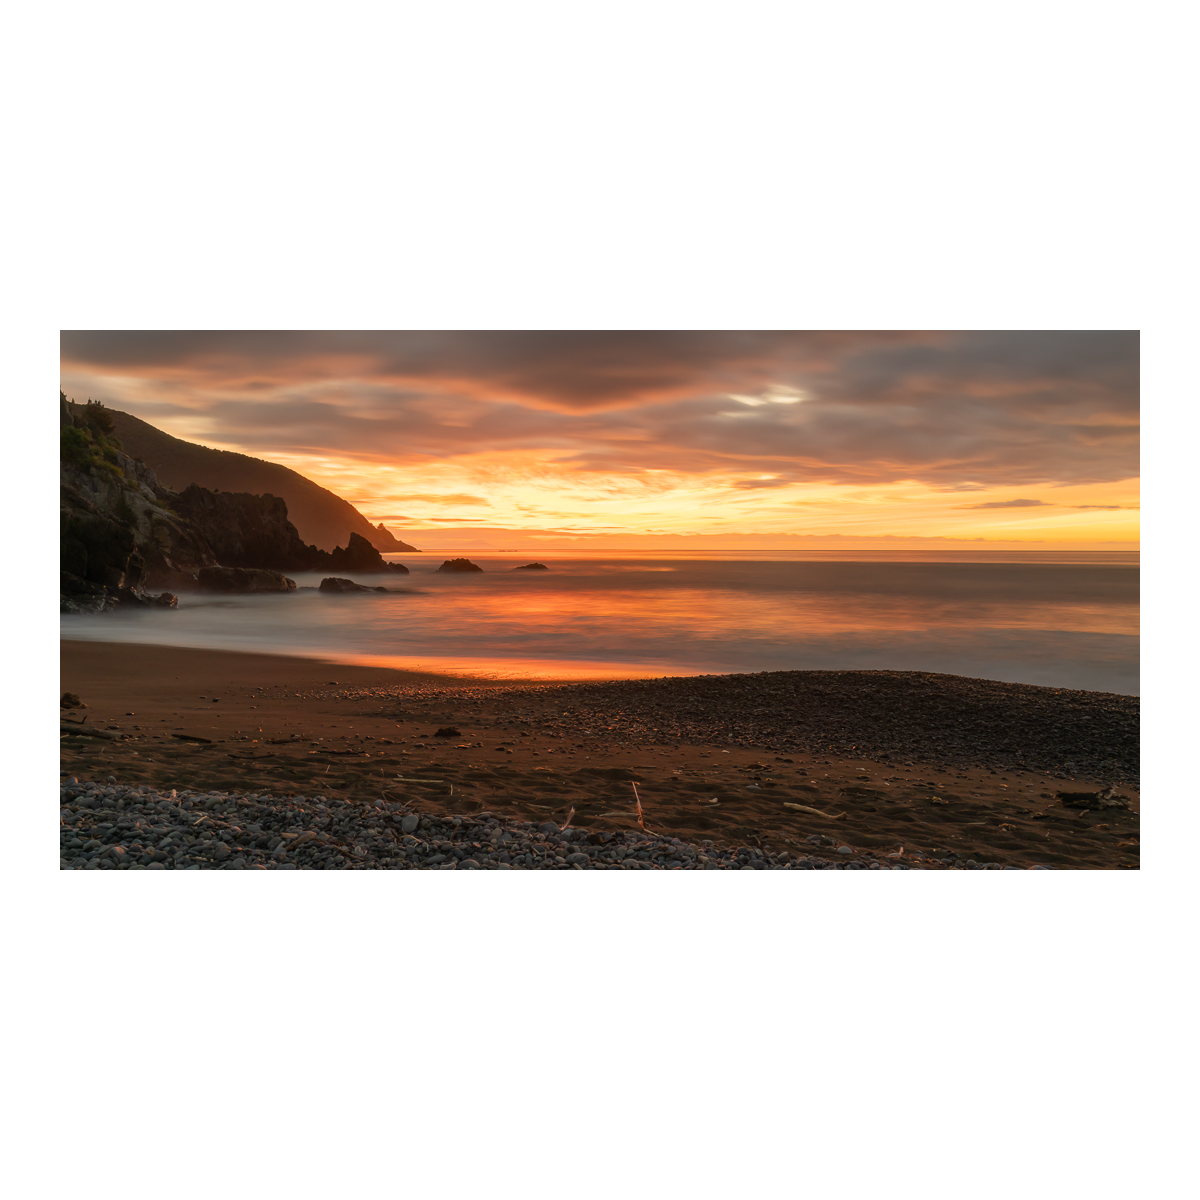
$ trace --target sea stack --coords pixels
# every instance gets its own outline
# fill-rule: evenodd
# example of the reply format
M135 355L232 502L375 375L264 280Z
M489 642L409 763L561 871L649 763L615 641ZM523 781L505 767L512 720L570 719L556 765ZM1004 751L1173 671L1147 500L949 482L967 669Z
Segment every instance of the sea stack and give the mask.
M448 573L471 572L482 572L482 568L465 558L454 558L456 559L446 560L437 570L439 573L444 572Z

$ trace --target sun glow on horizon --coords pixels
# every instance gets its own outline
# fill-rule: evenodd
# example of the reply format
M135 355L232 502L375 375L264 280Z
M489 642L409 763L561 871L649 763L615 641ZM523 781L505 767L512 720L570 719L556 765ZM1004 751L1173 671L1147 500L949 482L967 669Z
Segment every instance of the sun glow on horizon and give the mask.
M556 462L553 452L475 455L409 466L282 453L270 456L347 499L373 521L412 530L481 525L582 536L622 533L637 537L670 534L740 534L979 539L1003 541L1137 543L1139 536L1139 480L1100 485L942 490L911 482L867 486L786 481L766 474L691 474L663 469L626 474L576 471Z
M373 522L416 533L482 528L540 537L904 538L1056 546L1136 547L1139 535L1138 336L1134 331L274 331L65 332L61 384L70 397L91 396L185 440L284 464L348 500Z

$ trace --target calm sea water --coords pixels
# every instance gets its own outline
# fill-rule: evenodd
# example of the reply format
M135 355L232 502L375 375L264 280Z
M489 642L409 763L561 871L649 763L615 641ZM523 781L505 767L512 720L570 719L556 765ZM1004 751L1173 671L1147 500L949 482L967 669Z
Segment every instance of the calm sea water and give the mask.
M239 597L180 595L178 610L62 618L63 637L301 655L329 660L516 678L634 677L795 669L883 669L922 670L1052 686L1138 694L1138 555L934 552L909 555L823 552L592 558L552 552L468 553L483 574L436 574L437 565L460 551L389 556L411 568L409 577L355 576L356 582L405 590L386 594L327 596L315 590L321 575L296 575L301 590L287 595ZM547 572L513 571L531 558L549 565Z

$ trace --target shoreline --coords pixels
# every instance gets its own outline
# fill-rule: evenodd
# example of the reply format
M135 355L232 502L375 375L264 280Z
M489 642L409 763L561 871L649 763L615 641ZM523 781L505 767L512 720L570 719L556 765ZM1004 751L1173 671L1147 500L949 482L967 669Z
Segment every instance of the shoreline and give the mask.
M63 768L71 776L168 791L323 796L355 806L395 805L443 819L487 812L514 822L563 822L572 808L574 828L639 834L630 783L637 781L648 827L687 843L834 858L843 844L862 862L893 854L932 865L946 858L1072 869L1137 869L1136 698L913 672L794 672L586 682L473 678L260 654L63 639L62 690L79 693L95 726L124 735L120 741L71 736L64 741ZM1118 782L1131 811L1077 812L1054 800L1059 790L1093 791ZM437 738L438 727L455 727L457 736Z

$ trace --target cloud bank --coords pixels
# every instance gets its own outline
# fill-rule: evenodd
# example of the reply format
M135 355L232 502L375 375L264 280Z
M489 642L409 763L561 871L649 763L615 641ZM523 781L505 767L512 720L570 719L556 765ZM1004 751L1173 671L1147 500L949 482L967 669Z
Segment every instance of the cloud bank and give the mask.
M752 493L807 483L881 485L910 480L943 491L1097 484L1136 477L1138 460L1138 335L1130 332L609 332L197 332L69 331L62 334L63 386L71 396L98 398L161 426L266 457L323 455L362 463L419 464L505 455L544 475L634 476L649 482L655 473L735 476L729 487ZM1016 499L976 507L1037 507L1045 501Z

